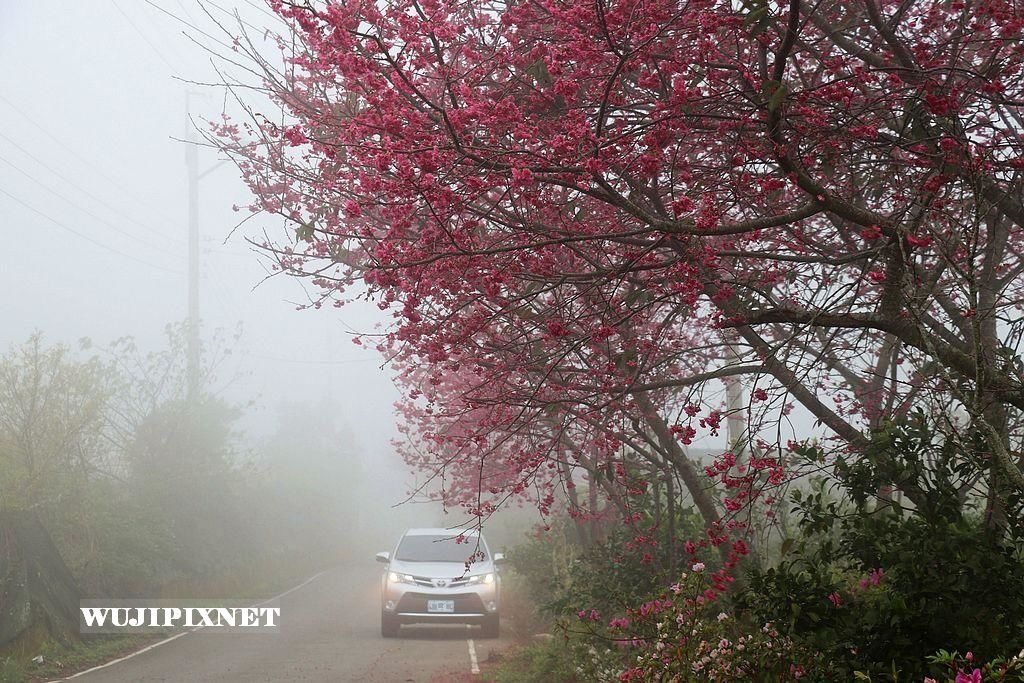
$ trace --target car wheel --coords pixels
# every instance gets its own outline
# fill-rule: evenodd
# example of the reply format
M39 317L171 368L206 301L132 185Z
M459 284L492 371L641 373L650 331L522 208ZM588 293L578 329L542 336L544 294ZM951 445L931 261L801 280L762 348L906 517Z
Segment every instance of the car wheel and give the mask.
M400 624L396 616L382 612L381 617L381 635L385 638L394 638L398 636Z
M492 614L485 617L482 624L482 638L498 638L500 634L500 618L498 614Z

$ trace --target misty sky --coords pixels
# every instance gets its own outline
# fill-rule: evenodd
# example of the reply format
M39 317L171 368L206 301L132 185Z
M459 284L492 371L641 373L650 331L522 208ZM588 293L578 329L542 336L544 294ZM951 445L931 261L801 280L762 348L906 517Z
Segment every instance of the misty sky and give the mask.
M136 337L143 348L158 346L166 323L183 320L187 312L187 180L183 139L186 134L186 82L216 82L208 56L182 32L204 39L168 13L215 35L216 27L194 0L98 0L50 3L0 0L0 62L7 66L0 78L0 204L7 238L1 254L0 346L5 350L38 329L51 341L75 342L86 335L101 345L126 334ZM281 227L270 219L250 221L244 232L223 243L240 216L231 205L247 203L249 196L234 167L225 163L200 181L200 221L202 240L201 315L205 331L243 323L244 334L226 378L243 373L226 391L236 401L258 400L265 413L243 424L248 432L259 432L279 401L333 398L349 426L359 425L359 440L368 453L385 453L394 430L392 406L396 393L376 354L352 344L349 330L371 331L384 315L370 304L341 309L297 312L294 303L307 300L299 282L281 276L259 285L268 270L242 237ZM195 118L217 118L223 105L222 93L208 87L191 104ZM259 7L240 2L239 11L256 25L271 21ZM200 172L218 163L213 150L200 150ZM232 21L213 5L205 4L219 19Z
M5 220L6 247L0 254L0 278L5 294L0 300L0 347L4 350L40 329L50 341L73 343L86 335L100 345L130 334L146 349L159 346L166 323L183 320L187 312L187 179L185 161L186 91L199 91L190 104L194 120L218 119L226 107L223 89L188 84L222 82L210 63L212 57L188 36L224 54L230 53L210 39L224 38L214 22L236 23L229 11L237 9L255 40L275 21L260 0L212 2L193 0L98 0L52 3L0 0L0 60L9 67L0 76L0 209ZM258 408L241 425L253 437L273 427L277 404L288 400L332 401L368 458L389 457L395 432L393 405L397 393L376 352L351 343L351 331L371 332L387 318L372 304L361 303L340 309L296 311L296 303L309 300L298 280L279 276L263 283L267 265L243 240L266 231L280 237L281 221L258 216L228 239L234 225L247 214L231 211L251 199L235 168L226 162L203 178L200 185L200 225L202 237L201 315L205 333L243 323L243 336L224 379L233 379L225 394L237 403L256 401ZM215 151L200 149L200 172L219 163ZM698 446L725 445L721 438L701 439Z

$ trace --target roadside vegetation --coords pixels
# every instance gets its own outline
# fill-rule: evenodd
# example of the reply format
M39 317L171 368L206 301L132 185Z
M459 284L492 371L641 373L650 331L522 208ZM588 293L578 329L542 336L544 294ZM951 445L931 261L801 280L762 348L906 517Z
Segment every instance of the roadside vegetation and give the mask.
M259 597L337 561L358 517L353 498L335 495L342 481L349 485L361 479L351 438L311 406L282 407L278 431L258 444L247 441L236 425L249 406L234 406L218 395L216 369L224 357L227 339L211 343L199 387L190 395L183 326L169 327L165 349L143 354L127 339L101 350L84 343L79 350L49 343L38 333L0 358L0 680L14 681L47 676L109 658L147 639L97 635L85 638L78 633L79 598Z
M841 460L788 492L785 522L757 525L758 546L725 592L715 583L721 562L678 553L675 568L668 547L682 548L701 532L694 513L686 508L677 521L675 542L665 536L666 523L656 524L657 489L632 497L636 514L628 526L608 525L600 518L587 525L600 541L591 544L569 517L561 517L556 527L509 552L514 585L529 585L536 609L532 628L551 637L527 640L491 673L497 682L659 680L952 681L995 681L1024 681L1024 520L1019 497L1006 508L1003 531L994 531L984 517L985 502L965 486L978 477L977 436L969 433L936 434L920 413L905 423L888 425L875 433L869 457L854 464ZM887 478L876 463L897 463L905 486L917 486L926 494L927 506L904 505L898 497L879 497L879 483ZM821 464L822 451L810 444L793 455Z

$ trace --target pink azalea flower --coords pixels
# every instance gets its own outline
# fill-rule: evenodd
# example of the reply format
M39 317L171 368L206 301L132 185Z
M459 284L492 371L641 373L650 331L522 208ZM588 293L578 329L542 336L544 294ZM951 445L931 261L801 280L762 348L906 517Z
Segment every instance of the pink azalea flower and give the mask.
M982 675L981 670L976 668L969 675L962 671L958 672L954 683L982 683Z

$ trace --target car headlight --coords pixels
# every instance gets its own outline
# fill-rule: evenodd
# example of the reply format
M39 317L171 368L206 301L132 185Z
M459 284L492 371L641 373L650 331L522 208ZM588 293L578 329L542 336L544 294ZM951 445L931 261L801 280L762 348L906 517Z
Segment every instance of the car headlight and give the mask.
M483 584L488 585L493 584L495 577L493 573L489 573L481 575L476 575L468 577L468 584Z
M414 576L406 574L401 574L394 572L390 572L388 576L389 583L415 583Z

